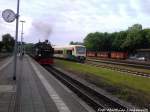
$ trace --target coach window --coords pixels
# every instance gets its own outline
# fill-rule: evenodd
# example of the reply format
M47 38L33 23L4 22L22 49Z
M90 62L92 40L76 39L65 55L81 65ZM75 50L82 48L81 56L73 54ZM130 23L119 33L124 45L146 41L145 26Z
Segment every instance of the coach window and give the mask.
M72 55L72 50L67 50L67 54Z
M53 52L56 54L58 54L58 51L56 50Z
M59 50L58 53L59 54L63 54L63 51Z

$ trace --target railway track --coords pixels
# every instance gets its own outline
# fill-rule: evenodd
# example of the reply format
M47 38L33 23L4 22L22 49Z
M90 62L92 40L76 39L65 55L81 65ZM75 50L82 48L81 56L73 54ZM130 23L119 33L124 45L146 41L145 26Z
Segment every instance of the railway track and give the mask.
M128 73L139 76L150 78L150 74L149 73L136 71L129 69L126 68L118 67L111 65L107 65L105 64L110 64L112 63L99 64L104 62L99 61L97 61L93 60L95 61L91 60L87 60L86 63L87 64L98 67L107 68L107 69L116 70L116 71Z
M129 106L128 106L117 101L105 95L90 87L77 80L76 80L68 75L60 71L54 67L45 66L46 69L55 77L69 88L75 93L83 100L95 110L98 111L100 109L105 109L105 111L108 111L108 109L120 109L125 110L129 109Z
M134 63L128 62L123 61L125 62L122 61L117 61L107 60L101 59L103 60L99 59L96 59L88 58L85 60L89 61L98 62L109 64L120 65L133 67L138 68L146 69L150 69L150 64L139 63L135 63L134 61Z

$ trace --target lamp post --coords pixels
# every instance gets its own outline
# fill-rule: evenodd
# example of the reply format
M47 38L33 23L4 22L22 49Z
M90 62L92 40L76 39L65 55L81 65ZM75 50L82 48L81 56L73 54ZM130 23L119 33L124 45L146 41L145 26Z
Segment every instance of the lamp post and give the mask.
M25 21L21 20L20 22L22 23L22 27L21 36L21 55L23 55L23 33L24 35L23 30L23 23L25 23Z
M17 13L15 14L11 9L7 9L2 12L2 16L5 21L9 23L13 22L16 18L16 31L15 38L16 36L15 40L14 55L14 67L13 76L13 80L16 80L16 73L17 59L17 46L18 42L17 44L18 36L18 29L19 15L19 8L20 0L17 0Z
M14 55L14 67L13 80L16 80L16 75L17 61L17 48L18 44L17 46L18 42L17 44L18 36L18 30L19 16L19 8L20 0L17 0L17 8L16 21L16 31L15 38L16 36L15 40L15 44Z

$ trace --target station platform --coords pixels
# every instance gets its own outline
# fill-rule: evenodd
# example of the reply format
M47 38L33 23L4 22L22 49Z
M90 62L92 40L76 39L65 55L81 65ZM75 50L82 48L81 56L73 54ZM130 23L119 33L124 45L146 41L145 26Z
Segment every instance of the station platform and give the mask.
M6 60L2 62L0 62L0 112L93 112L93 110L85 103L79 98L71 91L60 82L56 79L47 71L40 65L28 56L26 55L22 58L18 57L17 62L17 68L16 81L13 80L13 60L11 57Z

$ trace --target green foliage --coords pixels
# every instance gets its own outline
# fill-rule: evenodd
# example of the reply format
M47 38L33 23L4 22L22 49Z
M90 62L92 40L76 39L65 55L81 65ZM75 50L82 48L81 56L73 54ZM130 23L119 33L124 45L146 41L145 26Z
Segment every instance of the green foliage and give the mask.
M25 49L27 49L31 50L34 44L32 43L27 43L29 44L25 44Z
M142 37L141 46L144 48L150 48L150 29L145 29L143 30L142 31Z
M111 38L109 37L111 37L109 33L105 33L95 32L96 33L91 33L87 35L87 36L84 40L84 45L88 48L86 49L96 51L103 50L109 50L110 47L111 49Z
M2 36L2 40L3 48L4 49L8 52L12 52L14 47L15 41L13 37L9 34L6 34Z
M115 33L113 38L115 39L112 41L113 50L118 51L124 51L125 50L123 46L122 45L125 41L127 34L127 32L125 31L120 31L122 32Z
M142 36L142 26L138 24L137 24L133 25L133 26L128 28L128 33L124 43L122 44L122 48L126 48L125 49L130 51L133 52L135 51L133 50L137 50L135 49L141 48Z
M107 33L95 32L96 33L91 33L87 35L87 36L84 40L84 45L86 46L87 50L100 51L108 51L112 49L112 42L114 38L113 37L115 36L115 32L114 34Z
M33 43L29 43L24 45L26 53L30 53L29 54L33 51L32 50L34 44Z
M132 25L132 26L128 28L128 31L137 31L142 30L142 25L140 24L136 24Z
M89 50L96 50L98 48L94 46L96 45L92 43L95 43L95 39L96 41L95 37L96 38L93 33L88 34L87 36L84 40L84 44L87 48Z
M71 40L70 45L83 45L83 43L79 42L75 42L72 41Z
M137 48L138 49L145 48L150 48L150 29L143 29L142 31L142 25L140 24L134 24L125 31L116 32L112 33L110 33L104 32L106 33L99 32L91 33L86 36L84 40L84 45L86 46L87 50L100 51L122 51L135 52Z

